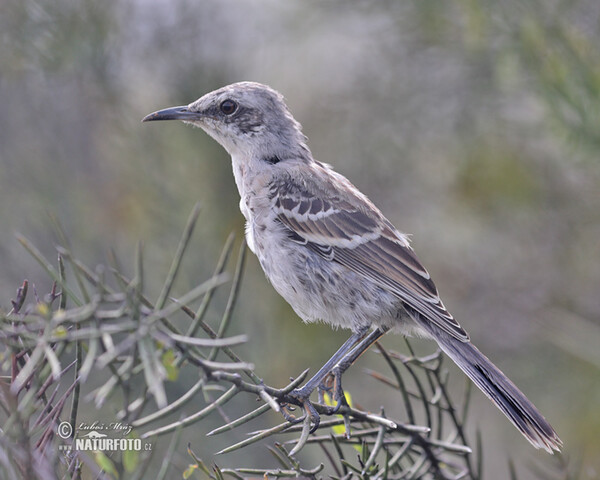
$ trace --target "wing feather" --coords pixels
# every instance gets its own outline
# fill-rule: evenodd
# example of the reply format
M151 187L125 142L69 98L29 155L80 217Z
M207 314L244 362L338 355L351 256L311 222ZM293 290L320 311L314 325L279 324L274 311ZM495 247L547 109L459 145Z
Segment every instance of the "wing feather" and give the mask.
M279 220L290 232L289 236L295 241L306 245L327 260L336 262L365 277L398 296L410 310L417 312L460 341L468 341L468 335L446 309L429 274L419 261L404 235L397 231L370 202L356 195L346 201L334 196L323 199L302 191L295 184L293 189L272 189L276 197L275 206Z

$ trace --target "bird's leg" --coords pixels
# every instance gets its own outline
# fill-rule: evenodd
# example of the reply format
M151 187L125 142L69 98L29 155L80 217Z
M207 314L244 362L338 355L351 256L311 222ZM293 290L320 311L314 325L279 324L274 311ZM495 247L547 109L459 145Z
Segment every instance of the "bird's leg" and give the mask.
M337 412L342 405L347 405L342 386L341 378L344 372L374 343L390 329L383 327L377 328L367 335L368 328L366 326L353 334L304 386L289 393L301 402L306 414L310 416L313 423L311 434L318 428L320 421L318 413L308 398L317 387L321 398L323 391L331 390L331 386L326 381L329 375L333 375L333 399L336 404L331 410L331 414Z
M342 405L347 405L341 381L343 373L374 343L386 333L389 329L385 327L379 327L371 332L368 336L364 337L357 345L338 361L331 371L333 378L333 400L337 403L332 412L333 413L337 412Z
M320 422L319 416L309 399L312 392L321 384L323 380L332 370L337 364L341 362L348 353L352 352L353 348L359 344L366 336L368 331L368 327L363 327L352 335L325 364L319 370L304 386L289 393L290 396L296 398L302 405L307 415L309 415L313 423L313 427L311 433L317 429Z
M368 330L367 326L352 334L352 335L334 354L304 386L291 392L297 397L308 397L312 392L332 370L335 366L343 360L352 350L356 346L364 339Z

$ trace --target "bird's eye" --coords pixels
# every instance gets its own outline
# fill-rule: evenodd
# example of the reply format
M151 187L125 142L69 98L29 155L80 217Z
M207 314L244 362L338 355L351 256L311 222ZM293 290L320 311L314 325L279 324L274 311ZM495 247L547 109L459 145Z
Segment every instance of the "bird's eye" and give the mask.
M238 106L236 102L232 100L228 99L225 99L220 105L220 109L222 113L226 115L230 115L234 113L237 109Z

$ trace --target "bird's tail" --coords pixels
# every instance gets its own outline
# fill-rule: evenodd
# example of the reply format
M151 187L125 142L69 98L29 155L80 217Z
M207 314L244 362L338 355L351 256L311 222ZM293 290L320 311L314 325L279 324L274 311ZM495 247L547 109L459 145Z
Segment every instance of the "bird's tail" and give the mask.
M543 449L552 454L562 448L562 442L552 427L533 404L494 364L473 345L469 342L463 342L446 334L438 335L436 339L441 348L458 366L509 419L534 447Z

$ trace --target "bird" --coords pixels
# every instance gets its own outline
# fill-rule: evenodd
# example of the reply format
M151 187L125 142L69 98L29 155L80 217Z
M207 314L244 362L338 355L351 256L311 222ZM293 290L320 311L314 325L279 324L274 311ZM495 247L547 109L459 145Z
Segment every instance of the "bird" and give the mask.
M245 81L228 85L206 94L188 105L159 110L144 117L142 122L177 120L200 128L220 144L231 157L234 177L240 196L240 210L246 220L245 233L249 248L256 255L267 278L275 289L305 322L321 321L333 326L351 330L352 335L323 367L302 387L292 392L318 426L318 415L309 398L315 388L324 388L324 378L332 374L335 380L335 399L339 407L344 400L340 376L367 348L388 331L432 339L506 416L532 445L551 454L561 449L562 441L548 421L508 377L471 343L469 335L447 310L429 273L419 260L410 244L408 235L396 229L377 207L346 178L329 165L314 159L300 124L292 115L281 93L263 84Z

